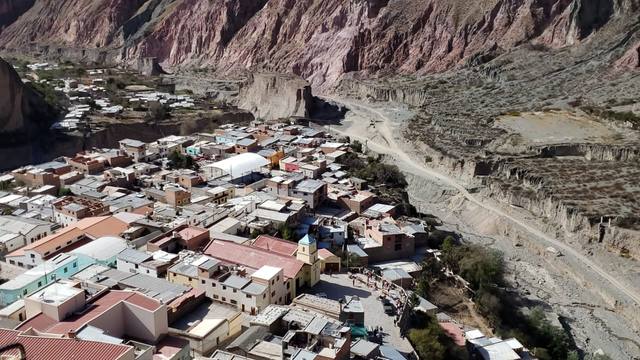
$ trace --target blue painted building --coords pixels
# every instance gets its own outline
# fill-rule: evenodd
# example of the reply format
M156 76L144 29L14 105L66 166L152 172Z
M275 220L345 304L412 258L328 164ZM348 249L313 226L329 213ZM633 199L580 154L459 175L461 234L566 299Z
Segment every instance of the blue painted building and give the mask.
M4 284L0 285L0 306L6 306L39 290L58 279L65 279L72 276L87 266L93 264L92 260L84 261L80 261L77 256L63 253L55 256L51 259L29 270Z

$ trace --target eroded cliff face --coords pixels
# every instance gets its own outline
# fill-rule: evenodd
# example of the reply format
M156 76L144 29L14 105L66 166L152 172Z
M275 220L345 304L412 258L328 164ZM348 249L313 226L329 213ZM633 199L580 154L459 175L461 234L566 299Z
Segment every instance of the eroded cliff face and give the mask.
M25 125L24 118L22 110L23 94L24 89L18 76L9 64L0 59L0 89L2 89L2 96L0 96L0 129L5 132L11 132L23 129Z
M308 117L313 100L309 83L302 79L294 76L284 76L272 73L258 73L250 75L246 81L240 86L238 107L250 111L255 117L270 120L293 116Z
M23 84L20 78L11 65L0 59L0 136L2 141L2 145L10 144L17 140L16 136L19 135L19 138L32 135L40 130L48 128L54 112L46 104L42 99L42 97L31 88Z
M470 59L478 61L530 41L550 47L562 47L582 42L607 27L619 32L627 32L637 16L639 0L402 0L232 0L210 1L188 0L35 0L27 10L4 11L7 26L0 34L0 47L7 49L24 47L33 43L54 48L117 48L120 60L129 60L141 57L156 57L166 66L212 66L225 73L248 69L293 73L307 79L314 85L333 84L345 73L360 72L366 75L395 73L416 74L440 71L463 64ZM3 0L1 4L15 4L13 0Z
M625 53L623 57L618 60L616 64L618 68L627 69L635 69L640 68L640 41L634 45Z
M4 29L0 35L0 43L3 47L16 48L32 43L56 46L86 48L109 47L116 47L123 45L123 26L140 8L146 2L142 0L100 0L96 1L86 0L82 1L64 0L51 1L35 0L30 8Z

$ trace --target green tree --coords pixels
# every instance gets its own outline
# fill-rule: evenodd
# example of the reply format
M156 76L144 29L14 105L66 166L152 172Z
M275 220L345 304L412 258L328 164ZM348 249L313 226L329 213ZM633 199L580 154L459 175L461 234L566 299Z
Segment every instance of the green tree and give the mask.
M411 295L410 295L408 300L410 305L412 309L419 305L420 304L420 300L416 292L411 292Z
M288 225L285 224L280 227L279 232L281 237L286 240L291 240L289 241L295 240L295 234L294 229L293 229Z
M165 104L155 101L154 102L150 102L148 106L148 110L146 116L145 116L147 120L155 123L167 119L169 116L169 111Z
M363 149L363 145L360 141L356 140L354 140L350 145L353 150L359 153L362 153Z
M431 289L431 284L425 275L423 275L419 277L417 282L415 291L421 296L427 298Z
M431 325L429 327L421 329L411 329L409 332L409 338L413 344L420 358L432 360L444 360L446 351L445 346L439 342L438 333Z
M178 168L198 170L199 166L198 165L191 156L182 154L176 150L167 157L170 163L170 167L174 168Z
M568 360L580 360L579 355L577 352L578 351L572 351L568 354L567 359Z
M58 191L58 196L60 197L69 196L67 195L72 195L72 193L70 189L63 187L61 187Z

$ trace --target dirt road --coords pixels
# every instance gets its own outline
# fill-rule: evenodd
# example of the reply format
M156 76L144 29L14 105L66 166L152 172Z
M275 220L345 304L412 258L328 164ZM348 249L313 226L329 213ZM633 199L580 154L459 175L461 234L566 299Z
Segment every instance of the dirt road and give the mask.
M374 127L380 136L368 137L353 127L339 128L332 127L331 131L362 141L366 141L369 148L373 151L391 156L396 160L402 162L405 167L415 174L437 180L457 190L469 201L485 210L493 213L513 223L537 238L562 251L563 255L574 257L584 265L585 270L593 272L609 283L616 289L638 305L640 305L640 294L637 290L622 282L572 247L548 235L536 228L528 224L526 220L521 219L500 209L473 195L461 184L457 180L428 167L413 158L403 150L396 141L390 128L392 121L382 112L366 104L350 100L324 97L329 100L346 105L351 111L362 114L367 117L379 120Z

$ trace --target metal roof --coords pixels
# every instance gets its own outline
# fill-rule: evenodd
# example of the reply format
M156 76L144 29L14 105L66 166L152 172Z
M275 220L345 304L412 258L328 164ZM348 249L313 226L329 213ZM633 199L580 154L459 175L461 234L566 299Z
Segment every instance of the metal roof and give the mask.
M386 345L381 345L379 348L382 355L385 359L392 360L406 360L406 357L405 357L396 349L390 346Z
M241 289L246 286L251 282L251 280L234 274L231 274L222 284L229 287L237 289Z
M128 244L126 240L115 236L103 236L84 245L72 251L73 254L79 254L87 256L97 260L108 260L111 258L116 256L128 247Z
M151 254L133 249L127 248L118 254L117 259L125 261L130 263L139 264L146 261L150 260L153 256Z
M305 331L306 332L316 335L320 334L324 328L329 322L327 319L320 317L316 317L306 326Z
M213 167L218 169L229 175L233 178L237 178L255 172L259 171L260 168L269 164L269 161L257 154L253 153L245 153L225 159L206 166L204 167Z
M30 335L26 336L17 331L4 329L0 329L0 346L3 347L11 344L18 343L23 346L26 354L26 358L34 360L63 359L80 359L107 360L120 359L133 350L131 346L118 344L111 344L103 342L64 338L44 337Z
M324 186L326 185L326 183L322 181L313 179L309 179L301 182L295 187L296 190L308 193L312 193L318 190Z
M378 349L379 345L375 343L365 340L362 339L355 341L352 345L350 350L352 354L363 357L368 357Z
M140 292L163 302L163 303L167 303L171 301L189 290L191 288L181 285L172 283L167 280L141 274L134 274L134 275L117 282L121 285L136 289Z
M184 262L181 262L169 268L169 271L182 275L193 278L198 277L198 271L197 267L191 264L188 264Z
M388 269L382 270L382 277L386 279L386 280L393 281L404 279L412 279L411 275L404 270L404 269L399 268L395 268L393 269Z
M347 245L347 249L349 253L353 254L359 257L368 257L368 255L360 246L353 244L349 245Z
M255 282L252 282L241 290L248 295L252 295L256 296L262 294L267 288L265 285L259 284Z

